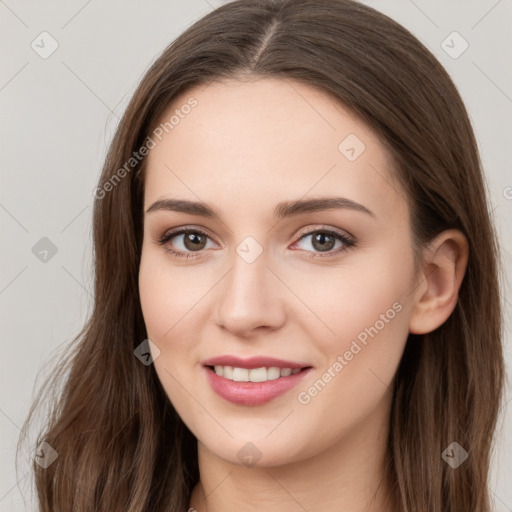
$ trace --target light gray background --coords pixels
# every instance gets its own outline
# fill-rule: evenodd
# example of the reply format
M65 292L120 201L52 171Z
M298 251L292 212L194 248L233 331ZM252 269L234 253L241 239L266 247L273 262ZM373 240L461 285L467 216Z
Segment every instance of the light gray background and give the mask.
M0 511L35 510L27 465L17 475L14 470L14 446L37 384L46 373L50 356L77 334L91 310L91 220L93 192L109 142L119 118L142 75L166 45L191 24L222 2L213 0L103 1L96 0L44 1L0 0L0 44L1 52L0 89L0 140L1 168L0 223L2 231L2 264L0 268L1 346L0 430L1 434ZM413 0L364 0L366 4L383 11L412 31L437 57L452 76L468 108L479 143L507 272L510 277L512 191L511 156L512 68L510 64L512 0ZM506 303L506 350L508 382L492 470L491 488L496 511L512 511L512 407L510 381L512 357L510 339L510 303ZM59 45L53 54L44 60L30 46L43 30L49 32ZM456 59L447 54L441 43L455 30L470 44L467 50ZM43 237L48 237L59 251L45 263L36 258L31 249ZM460 51L462 42L451 37L443 44ZM509 285L504 282L504 295L508 295Z

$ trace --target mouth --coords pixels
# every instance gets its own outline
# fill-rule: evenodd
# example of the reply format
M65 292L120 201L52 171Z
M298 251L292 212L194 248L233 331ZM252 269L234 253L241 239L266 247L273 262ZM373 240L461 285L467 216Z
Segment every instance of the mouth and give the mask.
M233 404L244 406L256 406L265 404L285 394L297 385L314 369L311 365L297 368L283 367L269 367L247 368L224 365L203 365L205 377L212 390L223 399Z
M235 382L250 382L254 383L265 382L284 378L299 374L300 373L313 367L310 366L303 367L301 368L279 367L275 366L254 368L248 368L218 365L205 365L210 371L223 378Z

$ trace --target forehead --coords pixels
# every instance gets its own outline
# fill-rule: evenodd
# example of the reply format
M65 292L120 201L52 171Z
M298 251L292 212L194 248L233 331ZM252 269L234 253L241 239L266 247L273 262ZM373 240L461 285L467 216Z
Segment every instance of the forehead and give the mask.
M158 137L151 135L156 145L148 154L145 179L145 209L151 202L169 196L192 200L200 200L216 205L228 214L229 204L236 206L238 214L254 212L268 204L269 210L280 201L314 196L341 195L366 205L378 214L388 216L404 202L391 168L387 151L373 132L331 96L311 86L293 81L264 78L259 80L214 82L191 89L175 99L162 118Z

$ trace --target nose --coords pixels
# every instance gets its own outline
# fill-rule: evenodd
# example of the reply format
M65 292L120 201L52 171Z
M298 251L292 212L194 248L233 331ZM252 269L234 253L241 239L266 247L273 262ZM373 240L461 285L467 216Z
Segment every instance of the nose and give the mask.
M216 289L215 321L217 325L238 337L249 337L255 332L263 330L276 330L285 323L285 288L282 282L276 277L275 272L269 268L267 254L265 250L252 263L234 251L230 270Z

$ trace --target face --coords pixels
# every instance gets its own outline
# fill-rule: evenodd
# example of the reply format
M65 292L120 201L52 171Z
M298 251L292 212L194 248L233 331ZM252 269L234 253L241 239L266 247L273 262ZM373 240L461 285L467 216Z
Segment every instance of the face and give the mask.
M341 445L357 433L373 428L389 414L392 382L406 342L415 280L408 205L394 178L386 150L371 130L325 93L298 83L266 78L250 82L227 81L189 90L175 101L162 121L168 120L177 108L182 115L148 154L145 178L144 233L139 279L141 304L148 335L153 344L154 368L172 404L191 431L208 451L228 462L242 465L249 455L261 465L273 466L299 461ZM195 108L181 108L192 100Z

